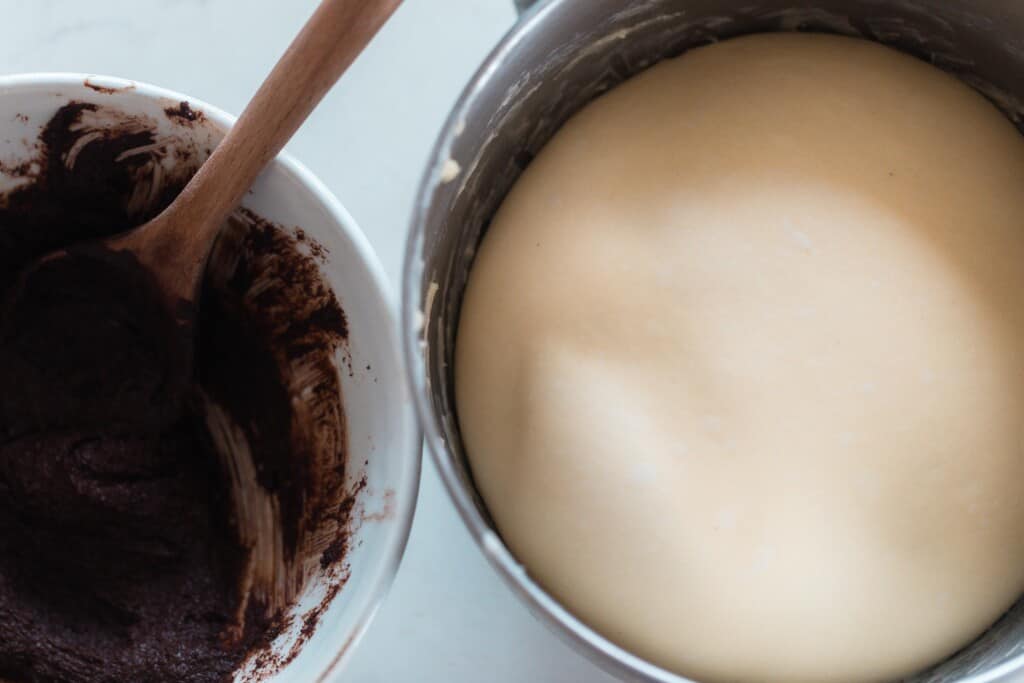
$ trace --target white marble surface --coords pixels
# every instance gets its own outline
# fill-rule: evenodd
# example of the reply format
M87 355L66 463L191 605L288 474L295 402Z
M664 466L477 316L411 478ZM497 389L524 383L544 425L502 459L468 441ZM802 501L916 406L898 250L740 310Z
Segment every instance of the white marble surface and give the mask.
M412 199L428 150L450 106L477 65L515 19L511 0L409 0L291 142L288 150L317 174L351 211L375 247L393 283L397 285ZM344 679L359 683L603 683L612 680L571 651L543 627L492 574L461 524L428 459L425 465L419 505L408 550L392 592L359 649ZM76 71L121 76L181 91L237 114L316 4L309 0L0 0L0 72Z

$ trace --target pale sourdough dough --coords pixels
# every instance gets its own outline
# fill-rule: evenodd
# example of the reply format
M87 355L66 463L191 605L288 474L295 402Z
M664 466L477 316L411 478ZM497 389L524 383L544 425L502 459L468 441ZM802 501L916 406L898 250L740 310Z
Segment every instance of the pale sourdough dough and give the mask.
M936 663L973 639L1008 608L1024 587L1024 139L986 99L931 66L865 41L812 35L768 35L728 41L653 67L584 109L546 146L505 200L476 258L462 312L456 359L457 409L476 481L504 538L530 573L582 619L635 654L703 681L885 681Z

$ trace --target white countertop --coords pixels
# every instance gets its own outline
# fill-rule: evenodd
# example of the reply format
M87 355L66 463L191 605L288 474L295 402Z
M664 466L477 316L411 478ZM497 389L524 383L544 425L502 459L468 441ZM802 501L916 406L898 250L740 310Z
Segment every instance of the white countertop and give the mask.
M397 292L403 248L415 189L433 139L460 90L482 59L515 19L511 0L409 0L295 137L288 150L320 177L350 210L374 246ZM390 596L356 654L345 679L360 683L603 683L613 680L577 655L535 620L492 572L469 537L441 485L430 459L426 457L419 504L406 556ZM6 18L0 24L0 72L76 71L124 77L178 90L237 114L316 4L313 0L0 0Z

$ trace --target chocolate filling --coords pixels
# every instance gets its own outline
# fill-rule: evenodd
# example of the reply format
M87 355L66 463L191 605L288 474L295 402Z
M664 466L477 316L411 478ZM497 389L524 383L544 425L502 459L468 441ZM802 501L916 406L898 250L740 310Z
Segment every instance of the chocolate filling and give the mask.
M348 336L344 313L320 273L317 250L304 246L308 238L241 211L217 243L201 296L195 362L184 362L172 343L175 321L162 311L144 276L72 247L79 242L121 232L151 218L173 198L202 160L203 152L184 137L158 133L156 122L87 103L70 103L59 110L40 134L36 159L0 169L26 181L0 200L0 300L5 301L0 329L0 679L19 681L215 681L228 679L253 650L263 647L282 625L283 616L314 573L335 571L344 559L334 557L321 569L324 550L344 545L351 502L345 488L345 426L336 358ZM72 256L58 267L40 266L24 289L17 279L25 266L54 249L70 247ZM195 125L198 115L186 107L167 111L168 119Z

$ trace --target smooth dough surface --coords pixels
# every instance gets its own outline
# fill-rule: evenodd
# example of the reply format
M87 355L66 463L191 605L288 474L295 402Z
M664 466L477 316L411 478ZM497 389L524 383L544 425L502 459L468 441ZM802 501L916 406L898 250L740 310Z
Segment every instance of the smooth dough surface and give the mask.
M456 390L461 427L477 484L505 540L532 575L584 621L632 652L701 681L857 682L891 680L938 662L975 638L1024 591L1024 139L991 103L934 67L872 43L821 35L776 34L730 40L655 66L588 106L557 134L518 181L498 213L475 261L463 307L456 351Z

